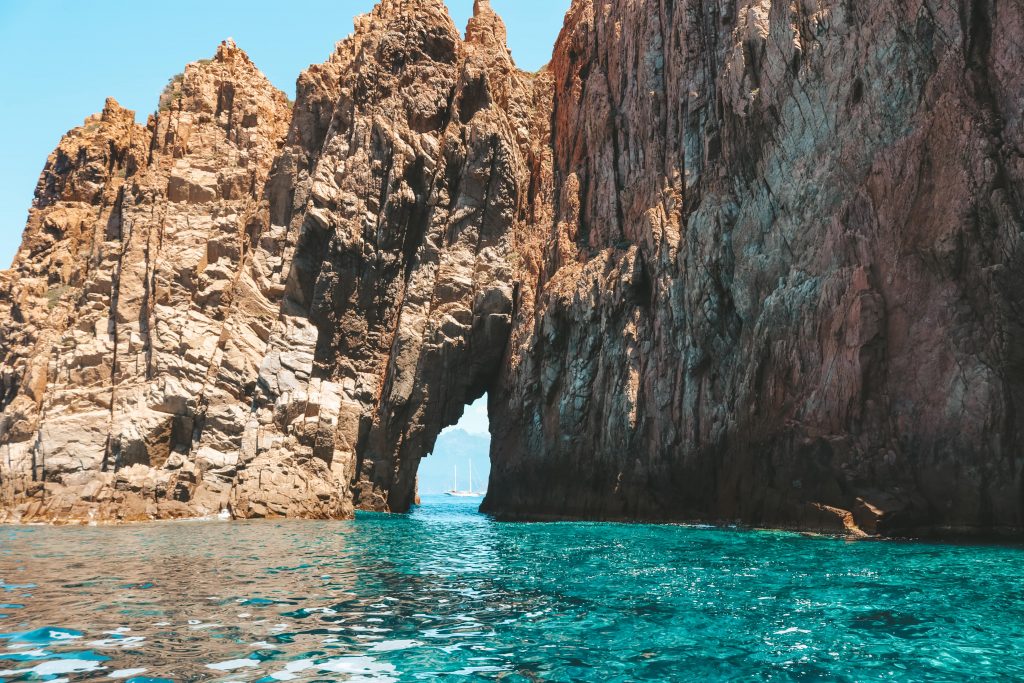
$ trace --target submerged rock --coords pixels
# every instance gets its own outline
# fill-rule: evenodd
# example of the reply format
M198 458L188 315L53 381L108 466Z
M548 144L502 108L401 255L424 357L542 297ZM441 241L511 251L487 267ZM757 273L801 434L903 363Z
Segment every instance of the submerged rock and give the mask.
M885 535L933 530L1020 532L1024 525L1021 393L1024 382L1022 224L1024 11L1012 4L895 2L886 4L574 0L549 66L532 75L517 69L505 44L504 25L485 0L478 0L463 39L439 0L383 0L326 61L301 74L293 107L231 42L172 82L145 129L115 103L64 138L44 169L17 262L0 277L0 494L9 519L79 520L188 516L228 509L236 516L346 517L356 507L400 512L413 504L417 464L466 404L489 392L493 471L484 508L503 518L699 519Z

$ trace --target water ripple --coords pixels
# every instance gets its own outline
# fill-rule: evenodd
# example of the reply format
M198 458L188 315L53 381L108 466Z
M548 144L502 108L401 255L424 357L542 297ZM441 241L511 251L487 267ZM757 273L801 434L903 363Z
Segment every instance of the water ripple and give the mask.
M1020 548L886 543L852 543L830 538L697 527L600 524L496 524L472 510L472 500L430 499L410 516L361 515L354 523L268 522L145 525L116 528L0 528L0 617L0 682L118 680L130 683L217 682L489 680L522 681L751 680L1024 680L1024 552Z

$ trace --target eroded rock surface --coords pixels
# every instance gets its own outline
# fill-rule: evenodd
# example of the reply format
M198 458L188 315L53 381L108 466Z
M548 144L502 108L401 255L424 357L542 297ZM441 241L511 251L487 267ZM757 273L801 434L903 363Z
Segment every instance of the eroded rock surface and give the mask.
M65 138L46 165L15 267L0 274L0 491L9 520L136 519L230 512L236 516L346 517L354 507L402 512L415 498L415 471L441 431L485 391L491 396L492 474L485 509L507 518L573 517L711 520L876 534L924 531L1020 531L1024 526L1021 435L1024 373L1022 228L1024 9L1017 3L898 0L889 3L660 0L574 0L549 66L534 75L517 70L505 44L504 25L484 0L461 37L440 0L383 0L327 60L300 75L293 107L230 42L172 83L145 129L115 103Z
M926 529L1022 529L1021 431L1022 173L1021 75L1024 11L1018 3L684 2L596 0L574 2L554 55L555 220L535 319L516 328L522 361L502 383L487 509L509 517L560 516L738 520L756 524L890 533Z
M253 255L259 242L267 240L264 186L289 128L290 105L236 46L226 41L212 59L192 64L172 80L160 100L160 109L144 128L135 124L133 114L109 100L103 114L68 134L49 161L40 181L25 238L8 281L11 323L3 331L5 394L2 426L4 495L10 515L17 519L85 520L138 519L215 514L226 508L238 471L242 428L276 309L260 310L264 254ZM343 515L347 504L333 483L320 484L326 499L311 493L308 509L297 498L294 509L313 516Z
M302 221L278 328L262 368L256 415L258 449L311 452L350 482L356 505L370 509L402 511L413 502L416 468L442 428L457 421L465 404L483 394L498 376L510 330L520 261L516 243L527 229L536 97L545 98L544 79L516 70L505 44L504 25L486 2L478 2L463 42L441 1L384 2L357 23L356 35L341 45L327 67L338 81L322 81L301 92L296 109L312 112L314 102L337 101L325 135L321 116L301 118L294 140L298 146L316 144L293 153L308 164L307 195L294 220Z

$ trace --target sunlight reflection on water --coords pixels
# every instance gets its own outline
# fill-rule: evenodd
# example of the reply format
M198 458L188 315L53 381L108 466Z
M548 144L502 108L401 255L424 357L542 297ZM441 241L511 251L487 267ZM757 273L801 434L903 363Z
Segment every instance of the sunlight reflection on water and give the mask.
M374 681L455 680L558 681L693 680L869 680L1010 679L1024 676L1018 653L1024 650L1024 552L1020 548L887 543L850 543L837 539L699 527L599 524L498 524L476 512L474 500L430 498L409 516L361 514L355 522L240 522L172 523L106 528L5 527L0 537L0 680L244 681L253 682L332 680Z

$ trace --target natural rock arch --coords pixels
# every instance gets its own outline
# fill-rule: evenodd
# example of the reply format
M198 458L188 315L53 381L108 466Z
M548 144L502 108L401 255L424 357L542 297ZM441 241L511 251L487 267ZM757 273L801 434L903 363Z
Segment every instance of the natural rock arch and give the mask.
M210 63L190 64L146 129L114 103L64 139L44 172L15 269L2 275L0 493L10 516L21 519L142 519L231 510L235 516L347 517L354 507L398 511L409 507L417 462L468 402L487 391L492 409L492 484L484 508L502 517L698 519L888 534L922 530L1019 532L1023 528L1024 318L1021 313L1024 130L1017 100L1024 89L1021 7L977 2L934 13L920 3L721 3L692 0L575 0L549 66L534 75L520 72L509 56L500 19L479 0L463 41L440 0L383 0L329 59L300 75L294 107L228 42Z
M345 47L357 60L338 57L336 80L360 85L339 100L321 150L295 149L295 157L316 158L307 175L308 199L293 221L301 226L282 307L284 321L271 341L270 361L303 346L312 359L307 385L293 389L262 382L270 390L256 399L275 415L259 419L263 440L275 429L291 451L309 447L351 481L355 506L404 512L413 501L416 468L444 427L454 424L464 407L493 387L507 358L518 284L527 276L520 253L523 244L535 238L530 223L529 187L538 181L529 165L546 120L535 117L535 98L545 97L545 79L516 70L505 45L494 41L505 33L499 18L480 2L463 42L441 3L422 2L401 7L383 2ZM338 396L332 404L320 403L315 430L295 429L295 419L308 420L310 411L289 410L290 402L303 401L314 391ZM440 40L458 47L441 53L433 48Z

